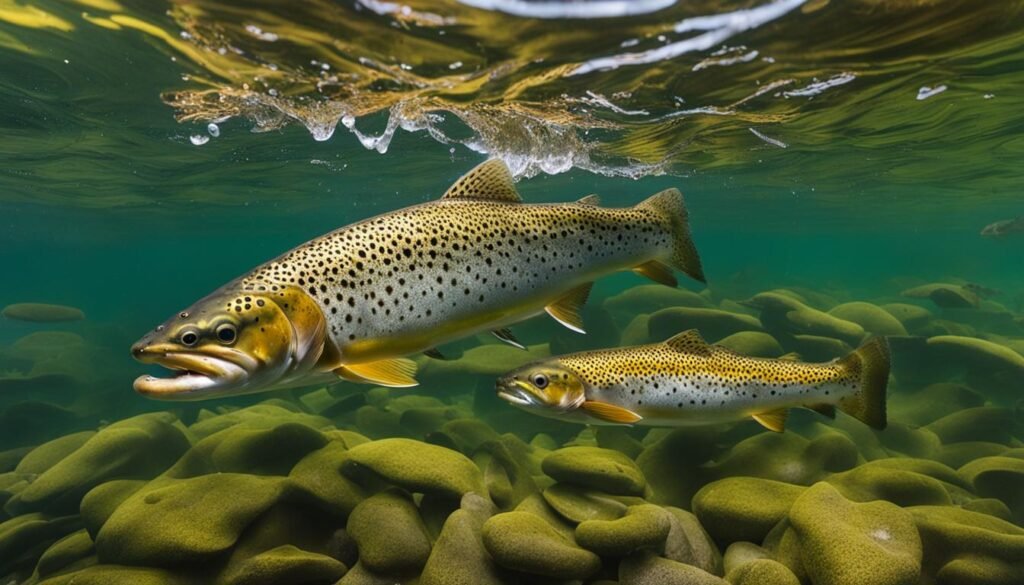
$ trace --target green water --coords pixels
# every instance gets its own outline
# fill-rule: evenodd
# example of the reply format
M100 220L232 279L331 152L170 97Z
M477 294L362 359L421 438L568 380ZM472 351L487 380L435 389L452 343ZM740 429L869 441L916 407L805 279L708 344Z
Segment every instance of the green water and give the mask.
M52 324L0 318L0 510L0 548L0 583L62 582L79 571L84 582L137 582L127 567L167 570L153 582L233 582L252 548L242 531L272 516L261 503L216 551L156 564L143 552L122 554L90 529L87 550L67 563L37 564L52 543L81 529L79 501L87 491L115 480L153 480L185 452L168 451L166 466L142 469L129 459L86 479L58 481L45 474L60 458L29 472L16 470L28 448L145 413L168 412L193 454L209 433L194 425L271 399L313 418L298 421L325 436L333 428L355 431L376 441L396 436L453 447L488 471L477 446L443 424L476 420L534 447L518 472L545 486L539 462L548 451L569 443L625 450L648 476L647 502L691 510L697 489L728 478L753 477L809 486L864 468L862 480L834 480L851 503L886 500L902 508L880 518L911 523L925 544L901 583L1024 583L1024 503L1020 496L1024 466L1024 233L985 239L979 232L992 222L1024 216L1020 169L1024 168L1024 3L941 0L678 2L654 12L609 18L531 18L454 2L185 2L0 0L0 306L30 302L77 306L86 319ZM195 403L160 403L133 393L133 379L159 370L133 361L127 348L144 333L227 281L318 235L371 216L438 198L455 179L491 155L507 162L526 203L572 201L597 192L608 207L628 207L667 187L683 191L708 287L678 276L705 308L764 318L734 304L765 290L787 289L821 312L847 302L910 303L929 312L894 341L889 430L875 433L843 415L835 423L801 411L781 439L746 420L681 436L643 429L605 431L529 416L496 399L492 389L496 371L522 363L502 353L486 360L495 372L475 371L460 358L494 339L479 335L440 348L451 358L438 374L418 355L425 377L418 389L386 391L349 383ZM542 315L512 329L538 355L661 340L625 334L632 319L654 311L611 311L605 301L648 282L631 273L599 279L583 314L594 329L578 337ZM928 282L993 289L960 310L902 293ZM1005 534L1009 554L970 544L939 546L943 527L958 523ZM334 583L338 567L298 561L263 577L272 582ZM790 568L776 534L728 534L695 509L721 553L735 540L753 541ZM349 583L372 582L351 567L358 557L329 551L312 530L277 542L346 563ZM600 556L601 569L575 578L649 584L625 569L624 550ZM311 450L299 440L288 465L269 472L240 464L206 470L281 478ZM977 518L923 522L921 504L970 509ZM499 583L539 583L536 570L509 564L488 548L503 570ZM899 457L922 477L916 484L885 476L877 462ZM828 360L841 354L807 347L770 328L783 350ZM177 542L128 518L122 528L142 542ZM802 530L804 555L818 548L806 515L784 519ZM822 570L796 571L801 583L826 584L831 561L819 555ZM59 486L29 505L19 493L37 481ZM947 567L953 558L972 555L991 571ZM46 531L18 533L27 514L39 514ZM347 510L335 510L329 528L353 527ZM679 457L678 467L660 467L656 446ZM928 340L950 336L961 345L929 349ZM401 417L415 400L422 395L424 413ZM503 513L513 508L497 491L490 494ZM393 577L404 584L421 573L421 567ZM677 487L658 473L695 479ZM786 465L822 468L787 476ZM721 565L687 563L724 576ZM833 444L801 450L828 435ZM252 427L272 430L273 416ZM174 481L207 476L192 470Z

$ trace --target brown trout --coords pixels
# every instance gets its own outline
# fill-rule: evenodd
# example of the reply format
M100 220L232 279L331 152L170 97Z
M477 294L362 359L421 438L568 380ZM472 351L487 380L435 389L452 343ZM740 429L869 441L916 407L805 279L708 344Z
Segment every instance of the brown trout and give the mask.
M440 344L483 331L493 331L502 341L518 344L506 327L543 311L574 331L584 331L579 312L596 277L628 269L674 287L673 267L703 282L702 267L691 237L682 195L675 188L664 191L631 208L601 208L595 195L564 204L523 204L505 164L491 159L457 180L441 199L391 212L344 227L304 244L234 280L163 323L132 346L132 354L142 362L155 363L177 371L176 377L141 376L134 383L136 391L155 398L185 400L248 393L342 379L398 387L415 385L415 363L401 356L430 351Z
M631 424L655 426L690 426L719 423L751 417L767 428L781 433L789 408L806 407L834 418L836 407L877 429L886 427L885 396L890 367L889 346L883 337L874 338L844 358L825 363L803 363L790 359L750 358L704 341L696 330L689 330L662 343L624 348L590 351L557 357L524 366L498 380L498 396L516 406L542 416L591 424Z

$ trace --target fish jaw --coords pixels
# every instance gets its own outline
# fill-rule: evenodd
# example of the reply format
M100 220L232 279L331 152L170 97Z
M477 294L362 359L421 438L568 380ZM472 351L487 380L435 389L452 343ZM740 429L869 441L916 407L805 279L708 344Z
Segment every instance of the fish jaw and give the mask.
M151 346L136 354L137 359L146 363L153 363L178 372L175 376L163 378L148 375L138 376L133 385L136 392L154 399L182 401L206 399L215 396L241 393L252 379L256 364L253 359L241 352L231 351L214 354L209 352L199 353L181 351L171 348L162 352L160 346Z

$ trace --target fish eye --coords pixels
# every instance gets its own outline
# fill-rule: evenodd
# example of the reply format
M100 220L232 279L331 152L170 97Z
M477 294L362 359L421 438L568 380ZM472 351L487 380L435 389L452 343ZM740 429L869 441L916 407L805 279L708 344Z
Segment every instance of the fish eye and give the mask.
M216 329L216 333L218 340L225 344L233 343L237 337L237 328L232 324L228 323L220 326Z
M180 336L180 340L181 344L190 347L196 345L199 339L198 335L195 331L191 330L185 330Z
M547 387L549 383L549 381L546 375L538 373L533 376L531 380L534 386L539 389L543 389Z

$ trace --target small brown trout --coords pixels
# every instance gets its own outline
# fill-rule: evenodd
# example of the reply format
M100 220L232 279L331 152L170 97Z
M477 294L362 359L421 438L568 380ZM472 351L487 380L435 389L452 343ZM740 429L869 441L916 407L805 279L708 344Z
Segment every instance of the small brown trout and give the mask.
M344 379L397 387L415 385L415 363L403 357L488 329L510 344L518 344L506 327L543 311L573 330L584 331L579 312L596 277L628 269L674 287L673 267L703 282L701 263L691 238L682 195L675 189L666 190L629 209L600 208L595 195L564 204L523 204L505 164L495 159L482 164L458 180L441 199L391 212L347 226L304 244L234 280L163 323L131 347L135 359L177 370L177 377L140 376L133 385L138 392L155 398L194 400Z
M662 343L625 348L591 351L557 357L524 366L498 380L498 396L516 406L543 416L592 424L631 424L657 426L693 426L731 421L751 417L770 430L783 431L787 413L793 407L806 407L834 418L836 407L877 429L886 427L885 396L890 367L889 346L883 337L874 338L844 358L825 363L803 363L788 359L750 358L704 341L696 330L686 331Z

